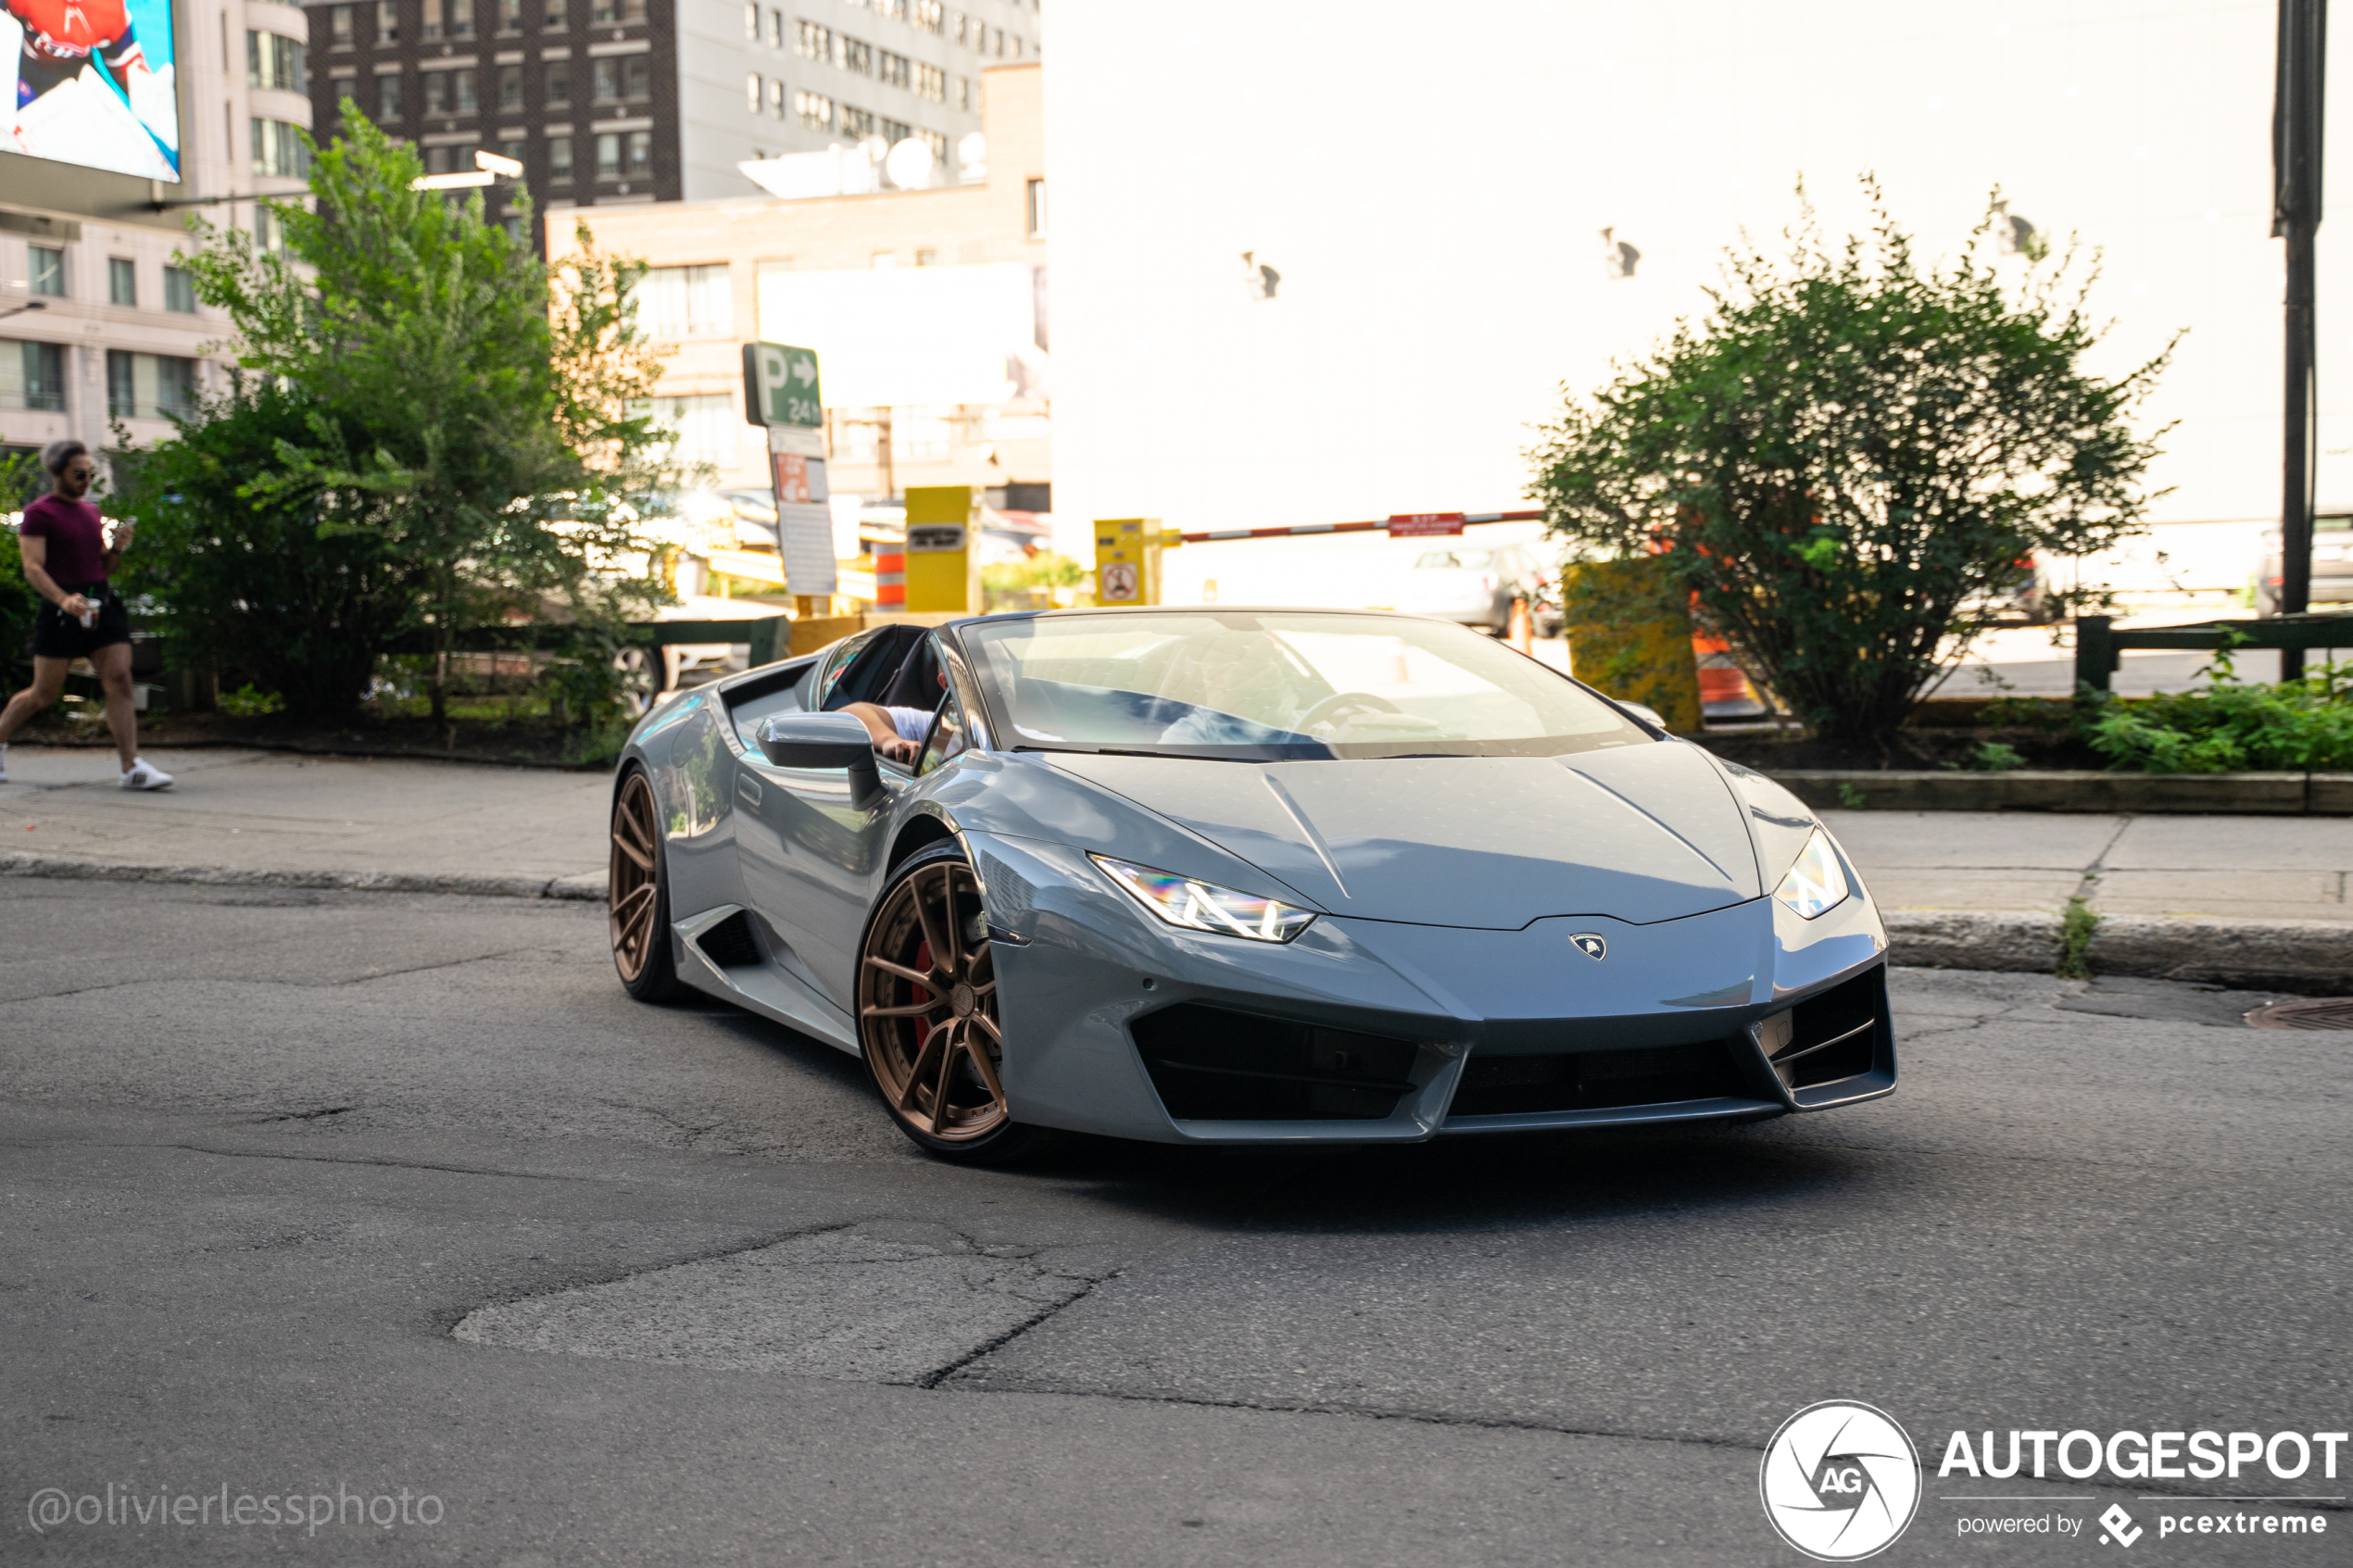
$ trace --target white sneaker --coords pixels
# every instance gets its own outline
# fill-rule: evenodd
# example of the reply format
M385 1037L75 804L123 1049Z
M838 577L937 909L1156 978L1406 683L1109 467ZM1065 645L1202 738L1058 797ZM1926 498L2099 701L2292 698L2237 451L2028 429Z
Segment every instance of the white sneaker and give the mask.
M135 759L132 767L120 775L120 787L125 790L151 791L170 787L173 782L172 776L163 772L142 759Z

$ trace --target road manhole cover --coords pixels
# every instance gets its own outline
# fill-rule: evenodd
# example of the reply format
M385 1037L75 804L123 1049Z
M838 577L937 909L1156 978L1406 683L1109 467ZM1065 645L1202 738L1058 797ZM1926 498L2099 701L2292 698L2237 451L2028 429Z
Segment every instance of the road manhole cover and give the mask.
M2250 1026L2268 1029L2353 1031L2353 997L2303 999L2281 1003L2248 1011L2245 1020Z

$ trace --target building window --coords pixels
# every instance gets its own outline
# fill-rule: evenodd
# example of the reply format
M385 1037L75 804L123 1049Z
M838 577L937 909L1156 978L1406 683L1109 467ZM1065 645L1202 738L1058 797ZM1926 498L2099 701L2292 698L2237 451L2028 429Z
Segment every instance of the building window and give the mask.
M568 134L547 138L547 147L550 182L560 183L569 183L573 178L573 138Z
M1026 225L1028 236L1035 238L1043 237L1047 232L1047 204L1046 182L1043 178L1032 178L1026 181Z
M32 295L63 297L67 293L65 253L62 248L34 245L29 246L30 290Z
M310 151L298 127L286 122L255 117L250 122L252 165L258 175L307 179L310 170Z
M769 107L772 117L778 121L786 120L786 85L780 78L769 82Z
M600 178L618 178L621 173L621 136L617 133L601 133L596 136L597 171Z
M427 116L473 114L476 110L475 73L472 70L431 71L423 73L424 112Z
M724 470L735 466L737 445L745 427L736 396L724 395L651 398L651 415L656 423L678 434L673 452L677 460L686 465L708 464Z
M968 78L958 77L955 82L954 100L956 108L961 111L971 111L971 83Z
M913 134L932 152L935 168L945 169L948 159L948 139L945 133L930 130L917 129Z
M308 94L306 45L285 36L251 30L247 33L248 86Z
M908 57L890 51L879 51L876 76L883 84L905 89L912 86L912 63Z
M917 96L935 103L945 103L947 74L939 68L924 64L915 66L913 90Z
M553 108L569 106L569 61L551 61L542 64L547 105Z
M937 253L936 249L926 248L918 248L914 254L914 265L919 268L930 267L937 265Z
M329 6L331 44L334 49L346 49L353 46L355 35L353 7L349 3Z
M908 20L908 10L907 0L870 0L871 7L875 15L902 22Z
M422 37L428 41L443 38L466 39L473 36L473 0L422 0Z
M592 23L601 25L643 21L647 18L646 0L592 0Z
M162 270L164 306L168 311L194 314L198 307L191 273L182 267L168 264Z
M436 41L444 36L443 5L445 0L422 0L422 23L420 35L426 41Z
M758 73L749 73L746 80L747 105L749 112L756 116L761 112L763 102L763 89L762 79Z
M793 44L794 53L803 57L820 62L831 60L833 54L833 35L829 29L804 19L797 21Z
M761 6L754 3L746 5L744 10L745 35L748 41L758 43L761 36Z
M107 264L108 273L109 302L114 305L133 307L137 306L136 290L136 268L132 258L110 257Z
M501 112L516 112L522 108L522 68L517 64L497 67L497 103Z
M432 145L423 149L424 163L427 172L434 175L472 171L478 167L474 158L475 145L471 143Z
M768 42L771 46L781 49L785 46L785 18L782 10L771 9L768 14L769 19Z
M925 31L935 34L942 33L944 28L945 11L940 0L915 0L913 11L913 25Z
M594 100L600 103L644 99L649 96L649 55L601 57L592 62ZM753 111L758 113L758 76L752 76L749 92Z
M560 31L568 28L568 0L545 0L543 26L547 31Z
M729 267L723 265L654 268L648 270L632 292L641 328L655 341L673 342L697 338L724 338L734 335Z
M497 28L500 34L513 34L522 31L522 0L497 0Z
M514 130L502 132L497 146L499 156L518 163L527 163L527 144L522 132Z
M59 345L0 340L0 408L65 412L64 351Z
M375 41L380 45L396 43L399 36L396 0L378 0L375 8Z
M120 418L158 418L194 414L196 403L196 361L188 358L109 349L107 361L109 416Z
M878 132L887 143L893 146L912 135L912 127L903 122L888 119L879 120Z
M650 175L652 134L650 131L636 131L626 133L623 174L632 177Z
M837 107L837 123L841 134L858 140L862 140L875 134L875 117L869 111L842 104Z
M795 91L792 95L795 118L805 127L821 131L830 131L834 128L835 106L831 98L803 91Z
M873 74L873 48L869 44L845 36L839 39L840 49L836 63L845 69L866 75Z
M380 122L396 120L402 115L401 86L400 75L396 71L376 76L376 117Z
M267 253L283 253L285 245L285 236L283 222L271 209L265 206L258 206L255 213L254 232L258 248Z

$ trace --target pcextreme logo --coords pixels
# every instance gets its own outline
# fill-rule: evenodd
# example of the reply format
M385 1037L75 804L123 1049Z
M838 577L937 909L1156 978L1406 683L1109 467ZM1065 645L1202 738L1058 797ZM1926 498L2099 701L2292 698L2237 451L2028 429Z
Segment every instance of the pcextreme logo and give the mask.
M1821 1562L1853 1562L1872 1556L1894 1542L1913 1520L1920 1499L1923 1475L1916 1449L1901 1425L1876 1407L1850 1401L1824 1401L1803 1409L1783 1424L1768 1445L1760 1469L1760 1495L1767 1517L1778 1534L1793 1548Z

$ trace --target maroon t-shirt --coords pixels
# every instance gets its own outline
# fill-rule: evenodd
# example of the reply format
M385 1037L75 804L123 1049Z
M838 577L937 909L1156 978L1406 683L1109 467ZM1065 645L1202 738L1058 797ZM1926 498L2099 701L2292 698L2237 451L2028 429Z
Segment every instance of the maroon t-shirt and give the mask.
M98 583L106 578L104 529L99 510L88 501L69 501L51 494L36 499L25 508L20 530L22 536L44 538L47 542L44 569L56 583L69 588Z

